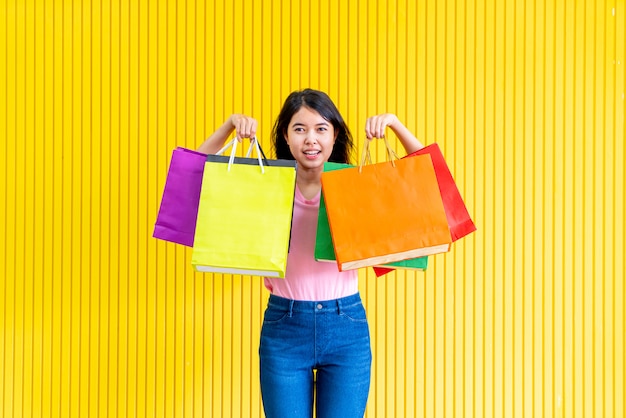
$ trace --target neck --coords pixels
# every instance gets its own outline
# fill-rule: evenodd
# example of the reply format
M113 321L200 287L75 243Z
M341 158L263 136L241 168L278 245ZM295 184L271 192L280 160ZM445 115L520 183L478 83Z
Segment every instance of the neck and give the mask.
M321 188L321 174L322 170L303 170L299 169L297 173L296 181L299 189L303 196L307 199L312 199L317 195Z

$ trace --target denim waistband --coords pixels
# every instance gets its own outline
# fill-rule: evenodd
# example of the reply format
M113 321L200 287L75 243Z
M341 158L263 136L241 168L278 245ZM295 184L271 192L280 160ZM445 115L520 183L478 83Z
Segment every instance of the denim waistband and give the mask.
M305 312L312 313L335 312L341 312L342 309L358 305L362 303L359 292L355 294L337 299L321 301L306 301L292 300L271 294L270 295L267 307L282 308L291 312Z

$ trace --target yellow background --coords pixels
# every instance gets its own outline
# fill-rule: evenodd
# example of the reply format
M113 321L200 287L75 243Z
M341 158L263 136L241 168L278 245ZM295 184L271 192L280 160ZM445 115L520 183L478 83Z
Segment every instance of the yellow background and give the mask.
M374 358L368 417L626 417L625 350L625 110L625 0L484 1L478 0L416 1L285 1L1 0L0 15L0 417L254 417L261 416L257 352L261 315L268 295L259 278L203 275L192 271L190 250L151 238L172 149L177 146L195 147L234 111L258 118L262 143L268 149L270 127L286 95L294 89L314 86L333 97L361 145L366 117L381 112L395 112L425 144L439 142L479 231L455 243L450 253L432 257L427 273L399 272L376 280L370 270L362 272L361 289L371 322ZM374 159L384 160L384 146L378 141Z

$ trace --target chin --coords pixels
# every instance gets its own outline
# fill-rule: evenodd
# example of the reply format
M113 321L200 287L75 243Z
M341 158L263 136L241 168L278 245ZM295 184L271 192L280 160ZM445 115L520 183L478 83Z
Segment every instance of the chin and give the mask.
M308 160L302 161L297 161L299 166L305 169L314 169L323 168L324 162L323 158L318 160L312 161Z

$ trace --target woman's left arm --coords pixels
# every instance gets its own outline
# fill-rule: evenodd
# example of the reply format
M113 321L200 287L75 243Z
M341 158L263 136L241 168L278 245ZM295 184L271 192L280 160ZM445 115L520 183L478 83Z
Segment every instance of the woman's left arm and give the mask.
M374 138L381 138L384 136L386 127L390 128L401 142L407 154L414 152L424 147L420 141L415 137L398 118L395 114L387 113L385 114L376 115L367 119L365 129L367 138L370 140Z

